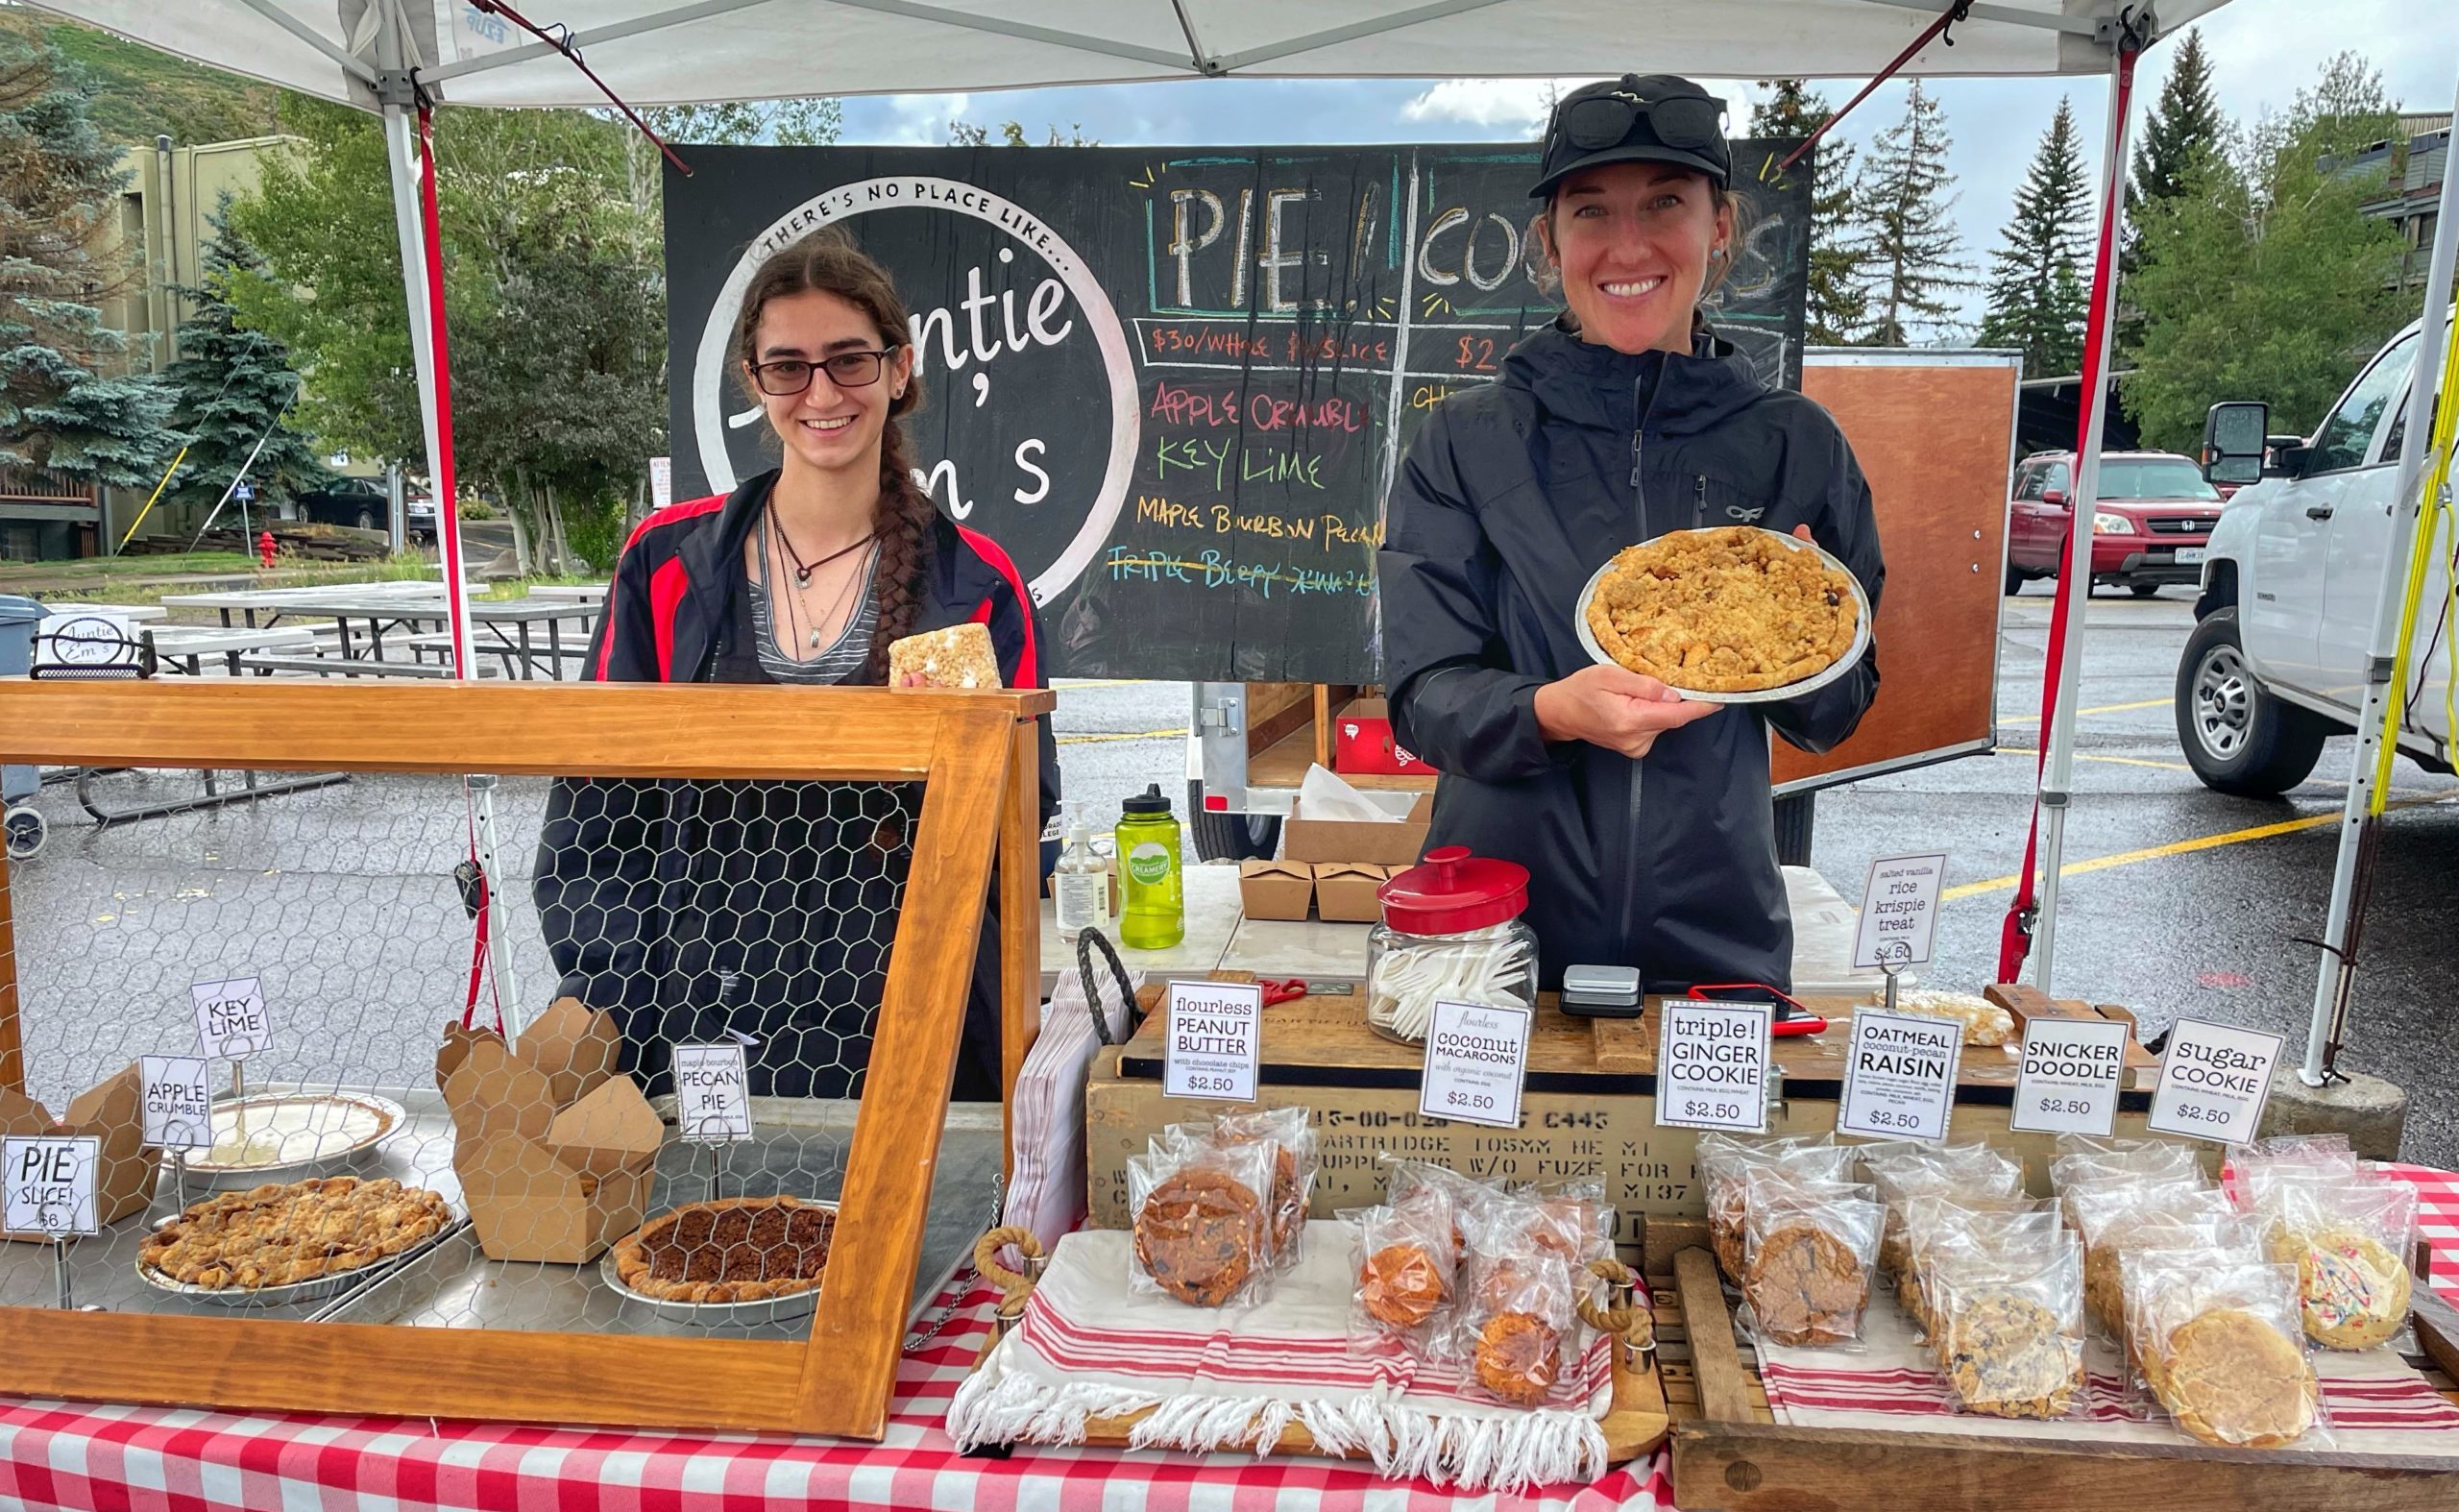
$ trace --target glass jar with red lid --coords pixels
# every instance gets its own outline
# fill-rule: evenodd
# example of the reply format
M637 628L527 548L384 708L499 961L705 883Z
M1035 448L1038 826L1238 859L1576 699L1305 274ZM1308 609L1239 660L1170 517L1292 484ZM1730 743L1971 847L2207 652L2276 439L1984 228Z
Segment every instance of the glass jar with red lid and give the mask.
M1418 866L1396 874L1377 890L1382 919L1370 931L1367 983L1369 1026L1383 1036L1409 1044L1425 1040L1436 1001L1536 1006L1538 972L1537 935L1522 918L1527 905L1527 868L1499 859L1473 856L1465 846L1447 846L1428 851Z

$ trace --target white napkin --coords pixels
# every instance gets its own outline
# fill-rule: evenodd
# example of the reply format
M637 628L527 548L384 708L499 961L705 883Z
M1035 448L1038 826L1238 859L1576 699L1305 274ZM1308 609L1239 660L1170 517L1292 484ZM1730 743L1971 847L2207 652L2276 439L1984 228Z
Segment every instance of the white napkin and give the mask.
M1349 783L1321 765L1311 765L1302 780L1299 795L1299 813L1307 818L1319 820L1400 822L1401 817L1386 811Z
M1611 1341L1597 1336L1571 1366L1547 1407L1522 1411L1473 1397L1463 1365L1416 1361L1398 1344L1359 1353L1348 1343L1348 1312L1358 1259L1352 1224L1320 1220L1308 1223L1300 1260L1264 1301L1205 1309L1130 1290L1131 1234L1120 1231L1079 1232L1061 1239L1018 1325L958 1391L947 1417L948 1431L963 1450L985 1443L1082 1444L1087 1419L1155 1409L1132 1432L1131 1447L1209 1451L1259 1443L1261 1455L1294 1421L1328 1451L1371 1459L1379 1474L1505 1492L1539 1483L1593 1480L1606 1470L1606 1445L1597 1422L1611 1406Z

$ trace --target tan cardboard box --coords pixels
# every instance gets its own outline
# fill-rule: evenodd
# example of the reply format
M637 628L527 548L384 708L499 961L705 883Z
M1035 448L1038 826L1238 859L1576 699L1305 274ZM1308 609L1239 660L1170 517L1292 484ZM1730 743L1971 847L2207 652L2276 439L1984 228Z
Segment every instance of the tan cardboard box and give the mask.
M1306 919L1314 889L1313 873L1305 863L1264 860L1246 860L1239 863L1241 905L1246 917L1272 920L1302 920Z
M96 1219L105 1226L144 1208L151 1201L159 1168L159 1152L143 1143L143 1104L139 1066L133 1064L73 1099L63 1116L55 1119L41 1104L13 1090L0 1088L0 1134L26 1135L56 1134L95 1136L99 1141L100 1163L96 1175ZM0 1233L0 1239L48 1243L45 1234Z
M1424 848L1431 823L1432 794L1421 793L1405 819L1386 821L1311 819L1304 815L1303 802L1294 803L1291 816L1283 824L1283 859L1312 863L1351 862L1395 866L1415 866Z
M577 1264L589 1261L642 1222L664 1126L631 1079L614 1071L620 1037L611 1016L564 998L540 1016L509 1046L492 1033L465 1033L450 1025L437 1058L439 1082L456 1132L454 1163L474 1228L486 1256L496 1259Z
M1326 922L1377 922L1382 917L1376 891L1398 867L1349 862L1314 863L1313 875L1317 914Z

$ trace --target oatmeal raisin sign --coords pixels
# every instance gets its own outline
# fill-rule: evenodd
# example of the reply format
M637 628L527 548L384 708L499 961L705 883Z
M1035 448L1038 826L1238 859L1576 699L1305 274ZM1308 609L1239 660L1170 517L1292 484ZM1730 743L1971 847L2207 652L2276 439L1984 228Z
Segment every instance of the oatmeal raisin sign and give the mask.
M1497 378L1511 345L1559 308L1532 279L1530 148L1484 146L1257 150L693 148L694 176L666 181L672 424L677 498L720 492L776 464L775 444L734 366L729 343L742 291L762 260L804 233L839 227L889 268L911 311L908 332L930 402L911 422L916 478L949 518L1000 543L1041 609L1045 672L1216 679L1373 680L1380 668L1374 566L1388 484L1416 427L1449 393ZM1808 164L1780 176L1768 143L1737 146L1758 219L1714 316L1773 381L1797 384L1807 262Z

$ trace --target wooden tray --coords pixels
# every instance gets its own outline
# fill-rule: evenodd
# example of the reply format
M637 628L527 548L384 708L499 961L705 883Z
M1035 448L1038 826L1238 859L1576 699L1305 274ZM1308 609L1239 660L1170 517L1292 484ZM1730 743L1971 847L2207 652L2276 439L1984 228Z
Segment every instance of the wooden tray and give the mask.
M2448 1460L2360 1453L2288 1454L2182 1443L2156 1445L1993 1439L1956 1433L1792 1427L1773 1423L1758 1375L1744 1361L1709 1252L1690 1247L1673 1256L1672 1305L1658 1307L1659 1340L1680 1334L1663 1377L1674 1423L1670 1435L1674 1503L1685 1512L1785 1512L1897 1507L1982 1507L2004 1512L2445 1512L2459 1504L2459 1473Z

